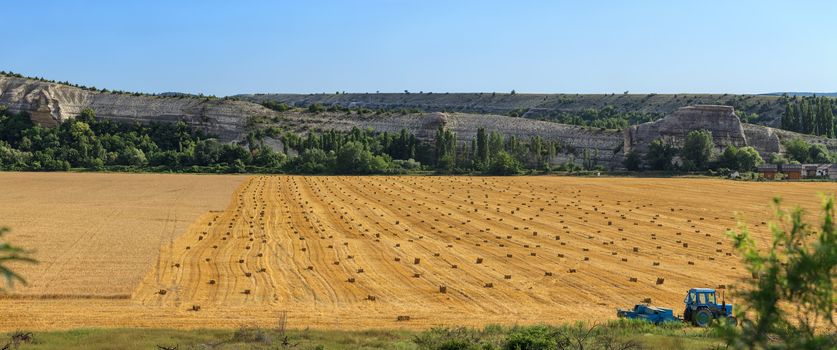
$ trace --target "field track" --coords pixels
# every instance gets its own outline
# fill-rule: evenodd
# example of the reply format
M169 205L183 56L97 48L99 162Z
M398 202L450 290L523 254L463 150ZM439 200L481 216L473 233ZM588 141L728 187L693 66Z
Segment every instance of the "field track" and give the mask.
M732 253L724 231L735 226L735 212L750 223L754 234L763 239L770 236L765 223L773 217L769 199L778 195L815 213L819 203L818 193L834 193L837 189L834 183L750 183L701 179L575 178L563 177L336 177L256 176L243 179L224 210L206 210L168 244L153 243L156 252L144 278L120 281L120 289L130 288L130 298L81 300L70 298L0 300L0 329L47 329L85 326L200 327L233 327L245 324L275 325L279 315L286 314L290 327L355 328L427 327L433 325L482 325L490 323L526 323L613 319L616 306L628 306L648 298L657 305L680 306L684 291L691 287L715 287L732 285L748 275ZM88 276L93 279L106 280L111 276ZM410 316L410 321L397 321L398 316ZM128 247L118 246L117 251L130 251Z

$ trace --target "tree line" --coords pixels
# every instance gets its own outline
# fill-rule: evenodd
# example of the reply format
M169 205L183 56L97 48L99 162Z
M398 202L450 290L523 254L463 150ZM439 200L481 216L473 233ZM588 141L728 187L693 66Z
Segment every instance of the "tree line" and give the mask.
M565 124L595 128L612 129L624 129L629 126L654 121L664 116L660 113L655 113L635 111L621 111L612 105L608 105L601 109L593 108L588 108L578 111L551 111L545 115L537 115L532 118L537 119ZM513 117L523 116L527 111L527 109L518 109L510 112L509 115Z
M753 147L737 147L729 144L720 154L716 154L714 141L711 133L706 130L695 130L688 133L683 143L682 147L678 147L661 139L657 139L651 142L644 157L634 150L630 150L626 155L623 165L629 170L634 171L644 170L681 171L702 171L711 170L748 171L755 171L757 166L764 163L763 159Z
M576 149L557 140L546 140L539 136L524 138L479 128L469 140L460 140L452 130L439 127L433 140L423 140L404 129L397 133L379 132L355 128L350 131L311 131L304 135L275 128L265 128L250 132L240 143L223 143L183 122L138 124L120 123L96 118L93 110L86 109L77 117L63 122L55 128L47 128L34 124L28 115L11 113L0 106L0 170L63 171L75 169L129 171L228 172L292 173L309 174L395 174L421 171L445 174L477 174L510 175L529 172L604 170L597 162L599 156L596 150ZM731 145L716 155L711 132L700 130L689 133L681 148L657 139L652 142L643 156L632 150L626 154L624 165L628 170L701 171L725 169L750 172L764 162L753 147L738 148ZM809 144L802 140L785 141L786 156L775 154L769 159L773 163L820 163L837 162L837 154L830 153L822 144ZM555 165L557 155L564 155L565 162Z
M789 99L785 106L785 111L781 119L781 128L785 130L801 133L827 137L831 138L835 138L835 120L833 110L833 103L832 98L811 96L813 97L805 97Z
M525 139L479 129L471 142L458 142L454 132L441 128L437 131L436 140L423 141L404 129L397 133L379 132L354 128L350 131L310 131L305 136L275 128L265 128L250 132L240 143L223 143L182 121L174 123L121 123L96 118L93 110L85 109L75 118L67 120L54 128L47 128L33 123L27 113L12 113L0 106L0 170L63 171L75 169L129 171L248 172L320 174L393 174L418 171L435 171L439 173L482 173L502 175L516 174L526 170L551 170L549 161L559 152L576 151L556 141L547 141L538 136ZM585 150L580 156L580 165L572 159L554 170L596 169L596 154Z
M547 140L538 135L525 139L512 135L507 138L502 134L495 131L489 132L484 128L478 128L475 136L468 141L458 143L456 134L440 126L435 135L433 164L437 173L481 173L495 175L508 175L515 174L525 171L538 171L545 172L558 171L603 170L603 166L597 165L598 151L578 150L557 140ZM555 156L560 153L568 155L567 160L556 167L552 168L552 162Z

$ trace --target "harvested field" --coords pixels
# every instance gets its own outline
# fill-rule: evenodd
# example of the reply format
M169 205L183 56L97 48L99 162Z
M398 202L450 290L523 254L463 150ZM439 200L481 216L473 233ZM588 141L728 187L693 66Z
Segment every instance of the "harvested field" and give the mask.
M161 246L169 244L209 210L223 210L228 203L230 195L246 177L237 176L167 175L157 174L47 173L0 173L0 225L13 228L9 238L19 245L35 251L35 257L42 262L38 265L20 265L19 270L28 280L28 286L16 285L12 297L51 298L129 298L135 287L156 263Z
M226 210L202 215L170 244L148 243L156 249L161 247L159 265L150 260L148 274L136 283L132 299L79 301L74 299L26 300L0 300L0 329L67 328L86 326L197 327L236 327L244 324L274 326L279 315L286 312L290 327L351 328L422 328L434 325L481 325L489 323L528 323L613 319L616 308L650 299L654 304L680 307L684 291L691 287L716 287L734 284L748 275L732 252L724 231L735 226L734 211L749 222L756 237L769 238L766 223L773 217L769 199L778 195L815 213L819 203L817 193L835 193L837 186L832 183L750 183L702 179L582 178L552 177L336 177L262 176L248 178L233 194ZM123 251L131 251L122 244L107 243Z

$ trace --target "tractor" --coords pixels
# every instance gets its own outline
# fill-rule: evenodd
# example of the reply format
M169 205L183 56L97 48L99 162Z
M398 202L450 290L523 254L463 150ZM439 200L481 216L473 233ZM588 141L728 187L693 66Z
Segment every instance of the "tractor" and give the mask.
M707 327L713 319L725 320L734 326L737 325L737 321L732 313L734 305L728 304L727 305L722 295L722 303L718 305L715 290L710 288L691 288L688 292L684 300L685 308L683 315L683 319L699 327Z
M682 321L689 322L698 327L705 327L709 326L713 319L725 320L734 326L738 323L732 313L732 304L726 304L724 299L721 304L717 304L716 290L708 288L693 288L688 291L684 300L685 307L683 318L675 317L672 310L673 309L650 306L645 304L636 304L633 309L628 310L622 309L617 309L617 316L621 318L640 319L657 324L674 321Z

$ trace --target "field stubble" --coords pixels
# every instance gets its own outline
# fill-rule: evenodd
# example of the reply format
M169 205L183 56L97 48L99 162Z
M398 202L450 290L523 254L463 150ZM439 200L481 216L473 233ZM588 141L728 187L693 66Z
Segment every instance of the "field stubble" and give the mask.
M577 178L555 177L336 177L260 176L247 178L234 193L227 209L203 213L176 239L161 245L158 262L139 284L121 283L134 289L130 299L81 301L66 299L0 301L4 313L13 314L0 322L0 328L68 328L84 326L127 326L188 328L251 325L274 326L279 314L287 312L288 326L344 329L409 327L422 328L434 325L472 325L605 320L614 317L615 308L649 300L656 305L679 306L684 292L691 287L724 288L748 277L723 232L736 226L735 212L749 222L754 235L766 243L769 234L766 222L772 218L771 198L779 194L788 203L799 203L814 213L819 203L816 193L834 193L836 187L829 183L749 183L702 179Z

